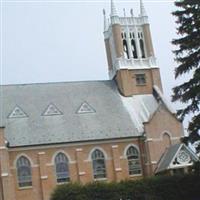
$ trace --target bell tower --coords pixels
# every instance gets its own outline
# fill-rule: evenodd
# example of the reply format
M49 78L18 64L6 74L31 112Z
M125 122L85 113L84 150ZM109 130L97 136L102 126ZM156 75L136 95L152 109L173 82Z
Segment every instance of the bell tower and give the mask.
M140 0L140 12L139 16L134 16L133 9L130 10L130 16L126 16L125 9L123 18L118 15L116 7L113 0L111 0L111 6L110 17L107 18L105 10L103 11L104 17L104 38L107 57L109 75L110 79L115 79L117 83L119 90L123 96L131 96L137 94L151 94L153 91L153 86L156 85L162 90L162 88L159 69L157 65L153 47L148 19L143 2Z

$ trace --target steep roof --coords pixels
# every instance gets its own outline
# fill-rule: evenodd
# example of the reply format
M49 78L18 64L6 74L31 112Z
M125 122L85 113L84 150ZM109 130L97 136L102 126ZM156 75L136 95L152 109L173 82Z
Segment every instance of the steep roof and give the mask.
M138 95L131 97L122 97L119 93L114 81L88 81L84 82L53 83L37 84L15 85L2 86L1 89L2 98L1 99L3 119L2 118L0 124L5 126L5 136L10 146L24 146L46 144L71 142L131 137L141 136L143 132L143 122L148 121L148 118L154 113L158 106L156 99L151 95Z

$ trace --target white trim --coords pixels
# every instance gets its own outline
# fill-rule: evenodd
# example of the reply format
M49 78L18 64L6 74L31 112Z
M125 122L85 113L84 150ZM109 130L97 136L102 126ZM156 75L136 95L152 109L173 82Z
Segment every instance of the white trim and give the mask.
M189 166L192 166L193 165L193 161L192 163L184 164L173 165L169 165L167 169L173 169L171 170L181 168Z
M92 161L87 159L85 160L83 161L85 162L90 162Z
M93 180L95 181L107 181L107 178L97 178L95 179Z
M171 140L178 140L182 137L172 137Z
M89 154L89 155L87 160L90 161L92 161L92 153L96 150L100 150L104 155L105 160L108 160L108 157L106 151L102 148L98 146L93 147L90 151Z
M42 181L43 180L48 179L48 176L41 176Z
M153 138L148 138L144 141L146 142L150 142L153 141Z
M86 172L79 172L79 176L82 176L86 174Z
M1 177L6 177L10 174L6 173L3 173L2 172Z
M17 160L21 157L23 156L27 158L29 161L31 165L31 168L35 166L35 165L32 160L28 155L24 153L21 153L17 155L13 163L16 169L17 167Z
M127 158L127 154L126 156L127 150L131 147L133 147L137 149L139 155L139 159L141 159L140 156L140 151L138 146L134 144L129 144L125 147L124 152L124 156L123 154L124 158Z
M82 152L84 150L82 148L78 148L77 147L76 152Z
M192 149L184 144L183 143L183 147L187 149L192 155L193 156L197 159L198 162L199 160L198 156L194 153Z
M54 165L56 156L60 153L62 153L67 157L68 161L69 164L71 161L71 159L69 155L63 150L58 150L55 152L54 153L51 160L52 165Z
M144 141L146 142L159 142L163 140L163 139L159 137L160 138L149 138ZM171 141L175 140L179 140L181 138L179 137L171 137L170 139Z
M8 149L8 148L4 146L0 146L0 150L3 150Z
M168 169L177 168L183 167L185 166L189 166L193 165L194 161L192 158L192 156L194 156L198 161L198 157L194 154L192 150L189 150L191 149L184 144L181 144L179 148L171 161L168 167ZM192 161L192 163L186 163L175 165L173 165L173 163L174 159L175 159L182 148L186 148L184 149L189 152L189 153L193 155L189 155L191 156L190 157Z
M43 155L47 153L44 152L39 152L38 155Z
M19 187L19 184L18 186L18 190L28 190L33 189L33 186L29 186Z
M115 171L118 172L122 171L122 168L115 168Z
M137 174L133 175L129 175L129 177L136 177L143 176L143 174Z

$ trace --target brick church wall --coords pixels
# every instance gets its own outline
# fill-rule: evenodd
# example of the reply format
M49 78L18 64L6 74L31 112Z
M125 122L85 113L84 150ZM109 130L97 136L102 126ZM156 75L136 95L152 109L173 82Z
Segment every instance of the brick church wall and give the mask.
M60 145L48 147L27 148L11 149L9 151L10 159L10 163L9 163L14 182L15 188L16 200L25 200L29 195L29 200L48 200L51 193L57 184L56 179L55 169L54 162L55 155L59 152L64 152L67 156L69 160L69 164L70 178L72 182L77 182L86 183L94 181L93 176L92 161L91 163L90 157L91 151L97 148L105 152L107 178L101 181L118 181L126 179L137 179L142 177L141 175L133 176L129 176L128 167L128 162L125 155L125 149L130 145L134 145L141 148L138 137L137 139L124 139L120 141L107 141L100 143L97 142L84 144L72 145ZM25 155L31 161L32 169L32 180L33 186L25 188L19 188L17 183L16 162L20 155ZM144 149L140 149L141 155L143 155L143 150ZM143 163L142 159L140 163Z
M167 110L164 105L161 105L152 118L149 122L145 124L145 132L147 137L146 141L146 145L148 158L148 163L150 167L150 169L148 173L152 174L157 166L157 164L160 158L166 149L169 145L170 142L172 145L180 142L180 138L183 137L183 128L181 122L176 119L176 117ZM166 136L169 136L170 141L166 141L168 140Z

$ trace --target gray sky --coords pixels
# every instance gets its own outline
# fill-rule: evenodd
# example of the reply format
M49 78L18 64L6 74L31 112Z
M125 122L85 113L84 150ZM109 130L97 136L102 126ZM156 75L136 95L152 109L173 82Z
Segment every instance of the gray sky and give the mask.
M102 9L105 8L108 16L110 13L110 0L76 1L59 0L55 1L39 0L23 0L19 1L15 0L3 0L1 10L2 19L1 28L2 39L1 50L1 84L9 84L47 82L73 81L86 80L97 80L108 79L107 70L107 63L104 45L103 30L103 18ZM173 60L171 40L177 37L174 23L175 19L171 14L174 9L173 1L159 0L143 0L149 17L154 47L156 54L158 64L161 70L161 76L166 97L170 100L171 93L171 88L177 83L174 79L174 68L176 65ZM119 1L115 0L119 15L123 15L123 8L126 8L127 16L129 14L132 7L136 16L139 11L139 0ZM177 109L177 104L173 106Z

